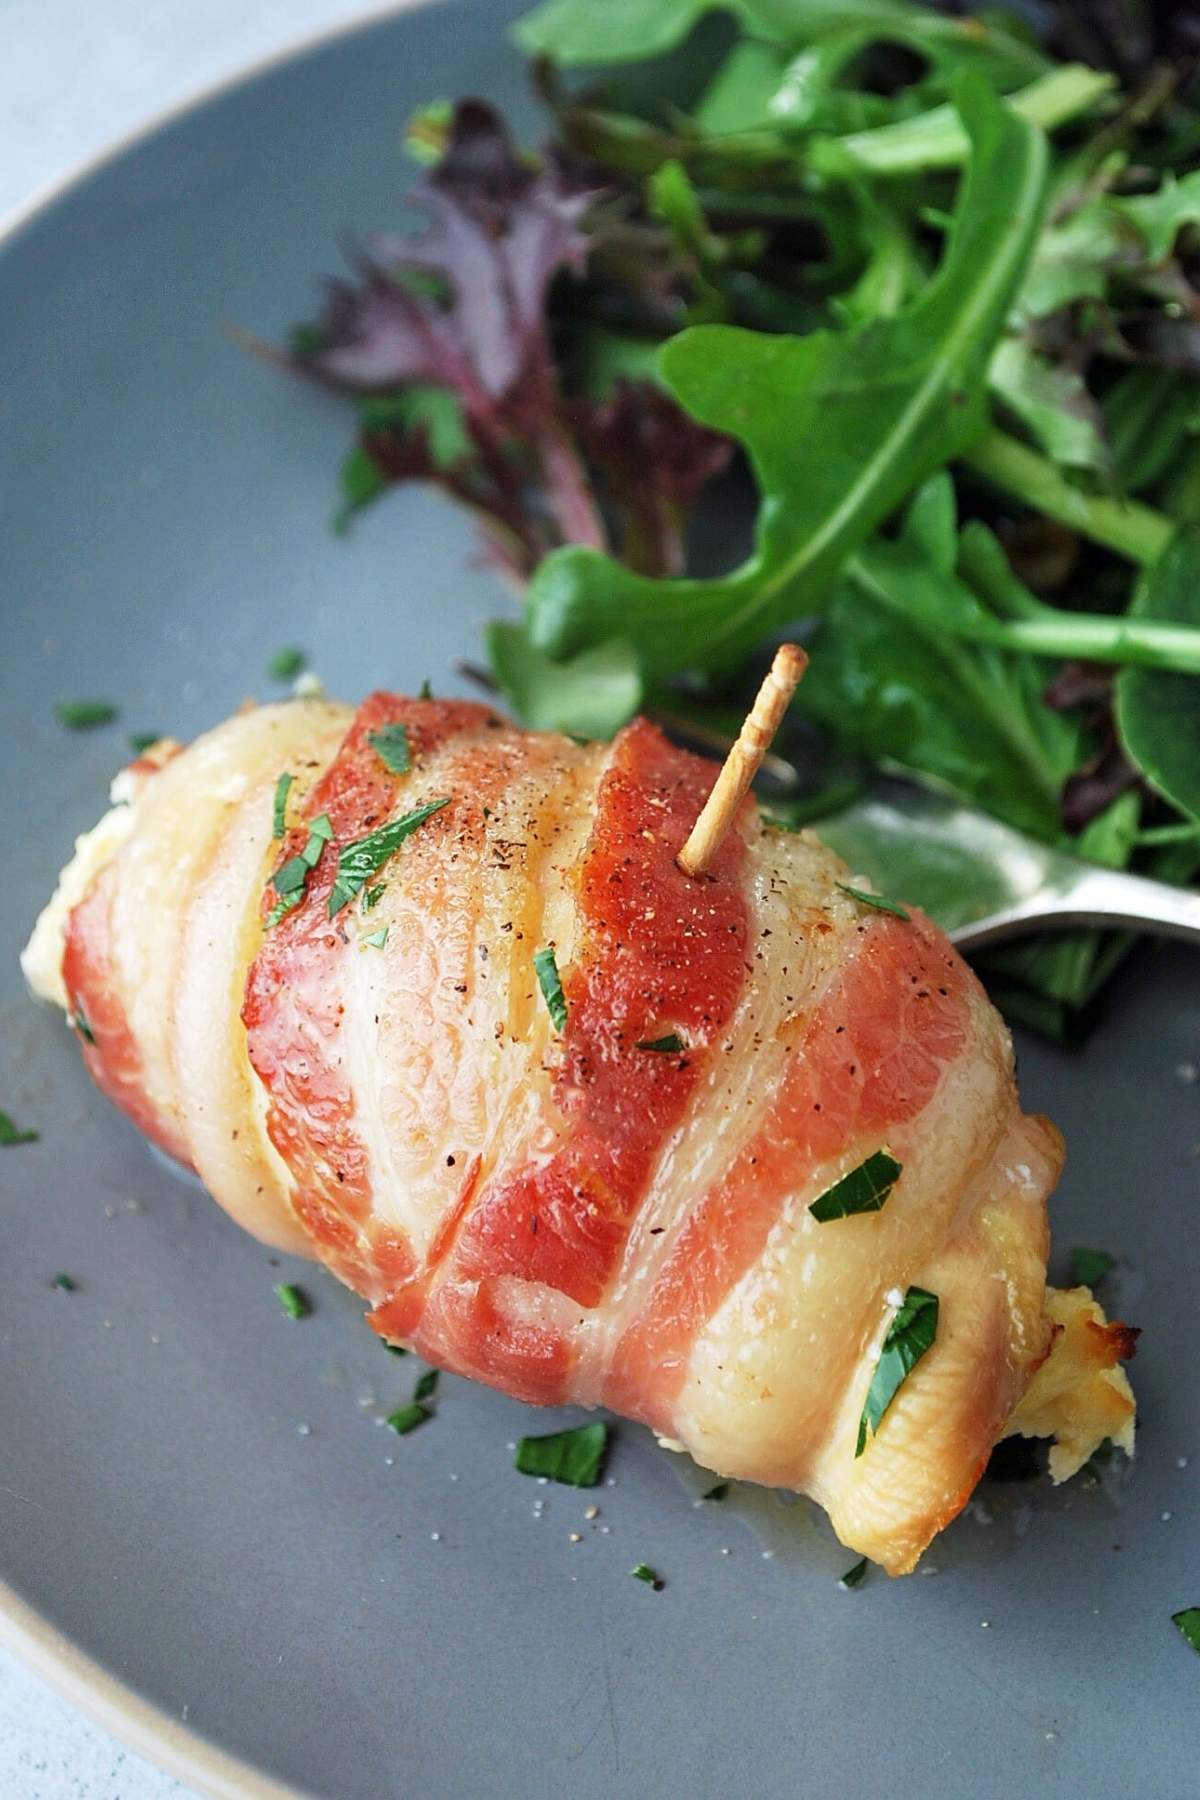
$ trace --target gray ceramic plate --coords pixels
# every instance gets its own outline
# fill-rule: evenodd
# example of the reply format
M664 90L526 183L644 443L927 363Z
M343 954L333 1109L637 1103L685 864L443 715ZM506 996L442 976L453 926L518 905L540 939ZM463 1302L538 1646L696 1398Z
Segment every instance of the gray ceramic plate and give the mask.
M62 1023L23 997L15 954L74 834L94 820L122 744L116 732L70 735L53 722L57 698L116 696L127 728L198 731L258 691L269 651L288 641L308 646L332 690L352 698L376 683L450 685L448 670L504 598L471 564L466 528L436 500L411 490L376 508L344 543L328 534L332 472L347 431L339 409L245 358L222 333L223 320L274 333L303 307L341 229L385 222L407 177L395 144L407 111L428 97L481 88L532 124L505 28L514 6L447 1L327 44L215 99L113 160L14 234L0 254L0 676L5 740L0 925L0 1104L43 1133L39 1145L0 1151L0 1572L11 1586L10 1631L41 1615L47 1656L71 1642L162 1716L83 1669L140 1737L180 1764L179 1723L247 1766L329 1800L502 1795L979 1796L1193 1796L1200 1667L1170 1624L1171 1611L1200 1599L1196 1533L1200 1441L1195 1336L1200 1095L1175 1069L1200 1055L1200 963L1183 951L1140 953L1089 1048L1073 1056L1022 1042L1023 1093L1065 1127L1072 1155L1054 1213L1058 1244L1103 1244L1126 1258L1123 1304L1147 1329L1135 1369L1143 1416L1139 1465L1125 1484L994 1488L930 1556L938 1576L838 1591L847 1558L799 1507L694 1504L675 1459L626 1428L599 1494L539 1488L512 1472L508 1443L545 1420L488 1391L444 1381L436 1423L401 1441L379 1427L411 1380L358 1323L356 1302L325 1279L274 1261L146 1148L90 1087ZM316 1315L299 1325L281 1315L271 1284L299 1275L316 1293ZM186 1767L213 1792L256 1791L200 1752ZM628 1576L642 1559L668 1578L658 1595Z

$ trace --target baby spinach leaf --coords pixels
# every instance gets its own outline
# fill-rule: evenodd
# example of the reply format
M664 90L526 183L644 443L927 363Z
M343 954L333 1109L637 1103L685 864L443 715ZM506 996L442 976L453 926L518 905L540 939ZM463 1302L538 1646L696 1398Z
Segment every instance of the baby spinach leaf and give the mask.
M1192 675L1131 667L1121 672L1116 684L1116 720L1127 755L1160 793L1192 818L1200 819L1200 688ZM1134 592L1130 608L1131 617L1200 625L1200 532L1188 528L1175 536L1160 559L1145 571Z
M1112 456L1104 437L1100 413L1077 369L1039 354L1023 335L1002 338L989 367L989 387L996 398L1021 421L1032 439L1059 465L1109 473Z
M617 633L631 638L647 671L671 672L688 663L709 667L751 649L768 631L823 602L844 559L915 485L984 430L984 380L995 339L1025 267L1038 220L1046 163L1045 141L978 82L970 79L955 91L974 148L944 263L917 301L896 315L847 331L773 337L728 326L698 326L670 340L661 355L662 374L674 394L703 425L741 439L750 455L762 497L753 554L725 578L660 581L638 576L594 550L574 546L555 552L540 566L529 590L530 635L536 648L561 659Z

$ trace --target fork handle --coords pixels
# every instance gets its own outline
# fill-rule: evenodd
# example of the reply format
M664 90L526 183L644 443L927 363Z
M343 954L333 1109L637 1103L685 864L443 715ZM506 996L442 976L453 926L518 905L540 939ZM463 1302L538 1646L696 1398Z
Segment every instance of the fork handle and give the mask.
M1130 930L1200 942L1200 894L1142 876L1081 864L1061 875L1025 903L970 924L951 934L959 946L978 947L1022 935L1033 929L1066 929L1074 927L1100 927Z

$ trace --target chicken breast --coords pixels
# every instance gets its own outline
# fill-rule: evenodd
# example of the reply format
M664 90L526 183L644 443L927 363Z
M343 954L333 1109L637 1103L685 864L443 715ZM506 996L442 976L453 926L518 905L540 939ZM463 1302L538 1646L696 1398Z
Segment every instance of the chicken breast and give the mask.
M879 910L844 890L847 870L812 834L772 830L748 801L705 876L691 879L674 861L716 772L639 720L606 746L521 731L482 706L379 694L357 710L300 701L243 712L156 768L137 764L126 816L69 870L25 957L32 984L68 1007L94 1078L151 1138L196 1170L231 1216L266 1241L318 1257L367 1300L373 1328L441 1365L535 1403L603 1405L648 1424L719 1474L792 1487L820 1500L846 1545L901 1573L964 1503L1061 1329L1046 1306L1047 1202L1063 1157L1054 1127L1019 1111L1008 1032L967 966L923 915ZM1114 1354L1070 1387L1072 1446L1088 1445L1088 1381L1103 1385L1096 1442L1134 1409Z

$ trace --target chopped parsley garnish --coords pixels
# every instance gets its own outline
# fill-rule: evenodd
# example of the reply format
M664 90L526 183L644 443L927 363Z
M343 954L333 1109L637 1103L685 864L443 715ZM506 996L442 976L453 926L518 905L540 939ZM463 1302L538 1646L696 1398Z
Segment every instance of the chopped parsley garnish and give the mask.
M72 1011L67 1014L67 1024L79 1033L86 1042L92 1045L96 1045L96 1038L81 1004L76 999Z
M630 1572L632 1577L651 1586L655 1592L661 1591L665 1584L663 1580L654 1570L644 1563L639 1563Z
M386 1418L386 1424L399 1435L406 1435L426 1420L434 1416L431 1410L419 1402L414 1401L398 1409Z
M264 922L264 929L269 930L278 925L282 918L299 905L303 898L303 889L298 889L280 900L268 913Z
M271 878L271 884L280 896L280 900L268 915L265 924L268 929L278 924L279 920L301 903L304 897L309 875L320 859L326 845L332 838L332 827L327 814L323 813L310 822L308 838L302 850L283 864Z
M304 1292L293 1284L276 1284L274 1291L285 1313L293 1320L299 1320L309 1316L312 1310L311 1304Z
M131 750L137 755L142 755L162 739L162 733L149 731L128 733L127 742Z
M834 884L844 893L860 903L893 915L908 922L910 915L907 910L899 904L881 895L857 888L845 883L839 882Z
M77 1290L77 1282L68 1274L60 1273L54 1279L51 1285L55 1288L67 1292L73 1292Z
M867 1395L860 1422L855 1457L862 1455L904 1381L935 1340L939 1309L938 1296L917 1287L909 1287L889 1326Z
M384 926L366 935L361 942L366 946L382 949L386 944L389 930L389 926Z
M273 826L272 837L276 840L282 839L286 831L286 813L288 794L295 778L291 773L285 771L279 775L274 792L273 809Z
M1093 1287L1107 1275L1116 1265L1116 1259L1105 1251L1076 1245L1071 1252L1071 1263L1072 1285Z
M307 661L306 652L294 646L286 646L279 649L271 658L267 665L267 674L273 679L284 681L294 679L305 667Z
M387 883L379 883L372 886L366 887L363 891L361 903L361 911L365 914L372 910L386 890Z
M337 876L328 901L328 914L331 919L351 901L398 849L408 836L433 815L450 803L450 798L446 797L422 805L365 837L342 846L339 852Z
M879 1150L849 1172L811 1204L808 1210L820 1222L829 1222L858 1214L881 1211L901 1173L902 1165L885 1150Z
M1185 1641L1195 1652L1200 1653L1200 1607L1194 1606L1182 1610L1171 1616Z
M594 1422L576 1428L538 1436L523 1437L517 1444L513 1465L520 1473L536 1477L544 1477L575 1487L593 1487L599 1482L610 1430L604 1422Z
M655 1039L637 1041L636 1047L638 1050L665 1054L677 1053L686 1050L686 1045L678 1033L672 1033Z
M20 1128L6 1111L0 1110L0 1147L14 1146L38 1141L39 1135L35 1130Z
M440 1372L435 1368L425 1369L417 1381L414 1390L413 1399L417 1402L425 1401L436 1392Z
M727 1481L717 1483L701 1496L704 1501L719 1502L725 1500L731 1484Z
M401 723L392 723L368 734L368 742L390 773L398 775L408 772L411 767L411 756L406 727Z
M553 947L547 947L536 952L533 959L540 990L555 1028L561 1033L566 1028L568 1013L567 1005L560 979Z
M111 702L95 700L61 701L54 708L57 719L62 725L73 730L88 730L110 724L119 717L118 708Z
M839 1586L847 1590L851 1590L857 1587L863 1580L867 1571L868 1565L867 1559L864 1557L843 1574L839 1581Z
M320 860L325 844L332 839L332 827L327 814L322 813L310 823L308 838L302 851L292 857L280 867L272 878L272 884L280 895L285 895L304 888L310 872Z

